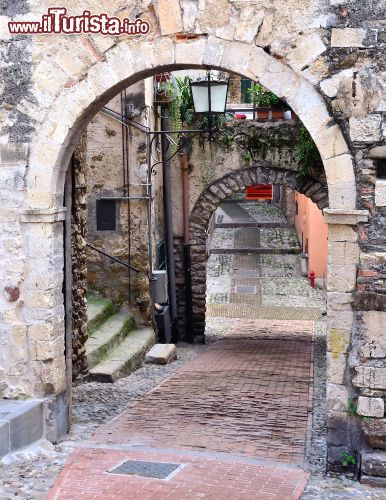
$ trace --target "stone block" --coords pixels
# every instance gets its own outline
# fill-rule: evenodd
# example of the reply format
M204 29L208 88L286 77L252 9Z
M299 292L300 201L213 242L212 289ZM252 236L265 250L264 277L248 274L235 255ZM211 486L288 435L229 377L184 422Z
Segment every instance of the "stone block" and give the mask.
M315 138L319 151L323 159L328 159L348 152L348 146L338 125L334 125L330 127L322 130Z
M351 305L353 301L353 297L351 293L332 292L328 292L327 294L328 306L330 310L337 311L351 311Z
M44 414L42 401L31 401L25 403L11 412L9 416L10 434L10 447L11 451L20 449L27 446L44 437Z
M264 19L265 11L253 5L242 5L241 3L240 7L242 7L238 21L235 28L234 35L234 39L248 44L251 44L254 40ZM253 22L250 20L253 19Z
M370 476L386 477L386 452L378 451L362 451L361 454L361 472Z
M379 207L385 207L386 205L386 180L382 179L377 179L375 185L375 205Z
M372 252L370 253L361 253L360 256L360 260L361 264L366 265L364 266L382 264L386 264L386 252Z
M28 156L28 145L23 143L11 143L7 144L0 144L0 167L9 166L22 166L26 165Z
M386 489L386 478L382 477L372 476L361 474L360 480L361 484L367 485L373 488L381 488Z
M353 311L349 310L344 311L328 308L328 323L330 330L334 329L340 331L351 331L353 323L354 316Z
M368 438L372 446L376 448L385 449L386 447L386 418L369 418L362 421L362 427L364 432Z
M9 453L10 449L10 437L9 426L9 422L5 420L2 420L0 416L0 457L2 457L8 453Z
M168 35L180 32L184 30L182 14L179 0L158 0L158 16L162 35Z
M347 406L349 395L348 388L342 385L335 384L331 383L327 383L327 390L326 397L328 413L330 415L348 412L347 411Z
M353 264L357 265L359 261L359 247L357 243L351 242L335 242L330 245L330 250L328 257L328 261L330 265L348 265Z
M312 33L300 38L297 42L297 47L289 52L286 57L292 67L298 70L302 70L304 67L309 65L317 59L319 55L325 52L326 48L320 37L317 33Z
M380 159L386 158L386 145L382 145L384 146L377 146L373 148L369 151L369 157L372 158L382 158Z
M327 367L328 381L329 383L341 385L344 384L344 379L346 364L346 357L344 354L327 352Z
M362 416L373 417L377 417L381 418L384 417L384 401L382 398L370 397L359 396L358 398L357 413Z
M175 56L177 64L201 64L203 59L204 50L206 42L204 38L199 39L184 43L177 43L175 47Z
M194 30L198 12L198 6L196 1L192 0L181 0L181 4L183 15L183 24L185 32L193 32Z
M356 282L356 265L341 265L330 265L328 268L328 291L337 292L351 292L355 290Z
M351 226L338 224L329 223L328 230L329 230L328 239L331 245L331 242L358 242L358 235ZM330 245L331 250L334 248L331 246Z
M155 344L148 352L146 355L145 360L146 363L159 364L167 364L176 359L177 355L176 344Z
M375 389L386 389L386 368L374 367L367 367L359 366L354 368L357 372L357 375L354 377L352 382L355 387Z
M369 342L378 344L383 351L386 352L386 312L380 311L364 311L362 316L365 329L364 338Z
M332 353L336 355L346 353L351 339L351 335L350 331L340 330L332 328L328 331L327 340L327 350Z
M351 139L355 142L360 142L371 143L379 141L381 138L381 127L382 119L381 115L369 115L365 117L359 118L351 117L349 121L350 131L350 135Z
M340 86L344 80L353 78L353 69L346 69L337 73L331 77L324 80L320 83L321 90L329 97L334 97L338 94Z
M366 35L366 30L362 28L333 28L331 36L331 47L363 47L363 41Z
M340 225L356 225L360 222L367 222L369 218L369 210L358 210L350 208L343 209L337 208L324 208L323 211L324 219L325 223L329 224Z
M373 359L382 359L386 357L386 354L384 350L375 342L367 342L361 349L361 356L366 358Z

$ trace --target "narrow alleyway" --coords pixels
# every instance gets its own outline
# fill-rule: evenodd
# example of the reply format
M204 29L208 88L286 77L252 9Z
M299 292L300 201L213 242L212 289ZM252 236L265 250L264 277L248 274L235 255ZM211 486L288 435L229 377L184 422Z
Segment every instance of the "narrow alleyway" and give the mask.
M262 320L242 320L236 322L223 339L215 343L145 396L132 407L98 430L84 449L78 450L71 458L50 498L72 498L76 491L79 498L93 498L97 483L99 498L151 498L155 499L194 498L298 498L309 475L298 466L303 463L311 403L313 321L293 322ZM180 464L184 467L167 481L105 473L126 460L143 460ZM279 338L285 331L285 340Z
M316 291L308 292L309 285L300 274L297 239L280 211L266 204L263 208L257 204L243 207L241 203L225 203L217 215L220 222L211 244L212 253L208 265L208 315L225 327L213 337L208 331L209 347L144 396L133 406L99 429L82 450L76 450L51 494L51 498L71 498L76 491L79 498L92 498L97 483L100 498L145 498L163 499L176 498L299 498L310 474L304 470L306 446L311 430L314 319L320 317L324 296ZM135 467L140 467L142 461L171 463L179 466L167 482L152 477L148 469L137 477L113 474L111 470L126 461L136 461ZM280 296L277 286L282 287Z

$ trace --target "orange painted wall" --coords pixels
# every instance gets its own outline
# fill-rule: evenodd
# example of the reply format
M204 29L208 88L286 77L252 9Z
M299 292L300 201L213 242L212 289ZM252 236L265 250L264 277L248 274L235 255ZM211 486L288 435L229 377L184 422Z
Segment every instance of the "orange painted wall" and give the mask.
M324 222L322 211L307 197L299 193L295 193L295 199L298 209L295 218L295 225L300 243L303 241L303 251L306 251L306 245L308 239L308 253L309 257L308 262L308 272L314 271L317 278L326 278L327 274L328 244L328 226Z

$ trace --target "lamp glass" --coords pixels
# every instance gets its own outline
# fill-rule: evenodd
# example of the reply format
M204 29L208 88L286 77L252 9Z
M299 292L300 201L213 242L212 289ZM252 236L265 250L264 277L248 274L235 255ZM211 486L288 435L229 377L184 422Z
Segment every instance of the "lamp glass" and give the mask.
M211 111L214 113L224 113L225 111L228 86L228 82L219 82L213 81L215 82L211 82Z
M228 85L227 81L210 80L210 82L207 80L196 81L191 83L191 89L195 113L206 113L210 112L215 113L225 113L227 95ZM209 107L209 95L208 88L210 84L210 97L211 101Z
M196 113L206 113L209 111L208 90L208 86L207 82L195 82L191 84L192 97L194 105L194 109ZM203 85L202 83L207 83Z

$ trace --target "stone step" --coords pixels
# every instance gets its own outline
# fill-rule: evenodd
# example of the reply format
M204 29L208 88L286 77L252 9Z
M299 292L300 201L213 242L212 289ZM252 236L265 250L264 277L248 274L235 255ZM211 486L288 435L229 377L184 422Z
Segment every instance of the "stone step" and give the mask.
M86 343L86 352L88 367L92 368L106 358L112 350L114 350L135 327L135 322L133 316L127 311L122 310L122 311L109 317L96 329L89 334L89 337Z
M108 353L107 357L101 362L90 370L90 376L92 380L110 383L128 375L137 369L143 364L146 353L152 346L155 341L155 335L153 329L142 327L131 331L115 349Z
M22 401L8 400L0 400L0 457L24 448L43 438L44 438L44 413L43 402L39 400Z
M114 306L111 300L99 297L93 296L87 296L87 306L88 328L89 333L94 331L109 317L115 312Z

